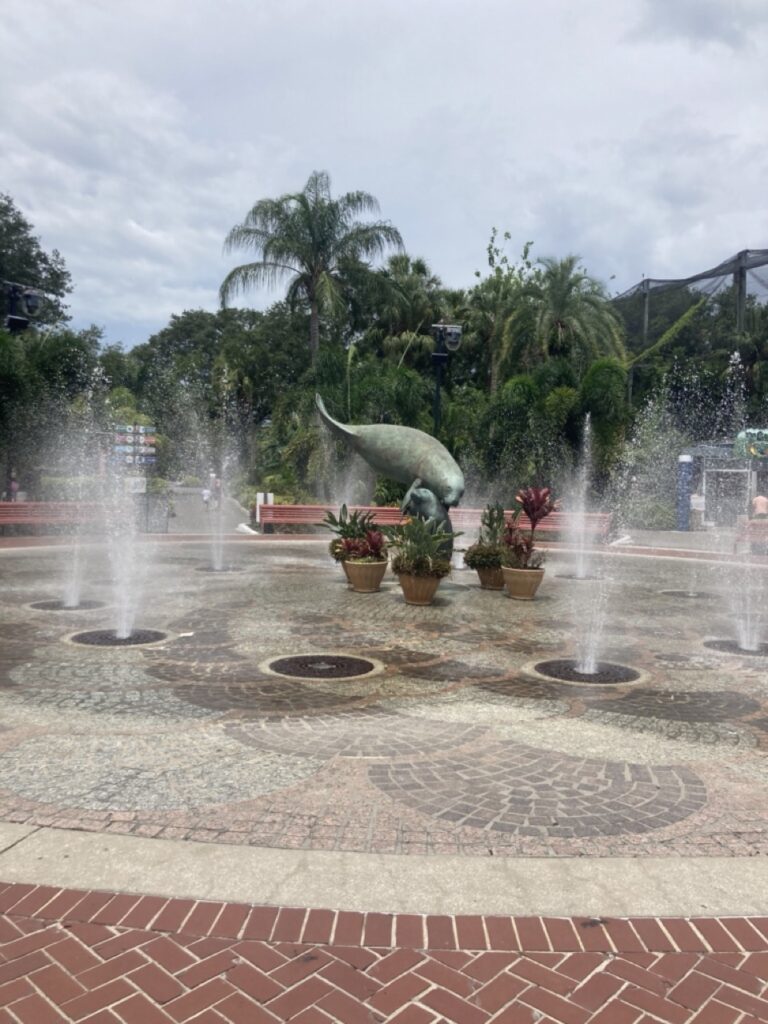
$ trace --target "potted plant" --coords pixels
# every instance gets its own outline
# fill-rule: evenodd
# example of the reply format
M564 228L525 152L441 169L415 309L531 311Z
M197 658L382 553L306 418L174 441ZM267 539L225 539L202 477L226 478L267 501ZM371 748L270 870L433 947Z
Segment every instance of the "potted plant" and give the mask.
M502 567L504 548L505 519L503 506L488 504L482 514L478 540L468 548L464 555L464 562L470 569L475 569L480 580L481 589L504 590L504 582Z
M388 564L386 544L383 533L378 530L368 530L363 538L347 537L340 539L340 547L343 557L343 563L350 585L354 591L360 593L369 593L378 591Z
M330 530L335 534L329 545L329 553L334 560L341 565L349 582L349 575L346 565L346 556L343 546L343 540L364 540L367 532L375 528L373 513L354 511L350 513L345 503L341 505L338 518L329 510L322 522L317 525Z
M555 509L556 501L552 498L550 489L529 487L517 493L515 501L519 506L513 519L508 525L504 537L504 549L502 570L508 597L519 600L533 600L544 575L544 552L535 548L534 538L537 524ZM519 526L522 513L526 514L530 523L530 531L522 531Z
M415 517L406 519L401 525L387 528L386 533L389 542L396 552L392 560L392 570L397 575L406 603L414 605L431 605L441 579L451 572L450 558L446 554L452 535L446 532L436 520L423 520Z

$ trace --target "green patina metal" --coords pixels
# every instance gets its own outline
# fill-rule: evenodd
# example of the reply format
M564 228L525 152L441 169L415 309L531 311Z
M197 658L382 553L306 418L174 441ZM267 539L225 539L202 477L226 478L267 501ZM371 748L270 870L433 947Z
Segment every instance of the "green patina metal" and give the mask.
M390 424L348 425L337 422L328 413L320 396L316 395L316 405L323 421L331 433L343 440L378 473L415 489L429 489L446 509L457 505L464 493L465 481L461 469L448 451L436 438L417 429Z

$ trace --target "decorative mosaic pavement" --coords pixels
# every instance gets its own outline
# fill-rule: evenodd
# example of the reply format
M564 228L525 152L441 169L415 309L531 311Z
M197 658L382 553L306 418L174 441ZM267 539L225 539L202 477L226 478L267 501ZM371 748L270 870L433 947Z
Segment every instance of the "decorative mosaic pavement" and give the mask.
M0 820L98 831L292 848L480 856L739 855L768 853L768 657L727 653L703 646L706 639L734 639L736 627L723 594L731 567L718 563L611 557L602 560L603 581L558 578L568 561L554 556L536 601L525 604L479 588L472 572L456 571L430 608L408 608L391 577L380 594L353 595L320 544L234 545L231 559L244 571L225 575L197 572L208 556L203 545L141 546L150 573L136 626L166 634L159 644L123 649L80 647L67 640L75 632L113 629L114 603L103 553L90 552L88 598L106 607L66 612L31 608L32 603L60 598L70 556L63 549L0 552ZM638 670L636 683L593 686L537 678L537 663L572 657L598 587L606 612L603 659ZM342 655L374 665L365 676L334 678L335 659ZM320 659L306 678L274 675L273 659L287 659L293 673L305 657ZM706 596L681 599L689 590Z

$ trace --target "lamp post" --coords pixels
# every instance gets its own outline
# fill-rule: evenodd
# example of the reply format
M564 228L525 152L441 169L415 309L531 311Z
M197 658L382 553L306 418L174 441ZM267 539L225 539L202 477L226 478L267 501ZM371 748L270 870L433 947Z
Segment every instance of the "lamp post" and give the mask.
M462 328L458 325L441 323L432 325L432 332L435 342L435 349L432 353L432 361L435 372L435 388L433 404L433 432L436 437L439 433L441 422L441 387L444 369L448 361L450 352L456 351L460 347L462 335Z
M32 287L9 281L3 281L2 284L8 296L8 316L5 323L7 330L11 333L16 333L25 330L29 324L29 317L38 314L43 298L42 293Z

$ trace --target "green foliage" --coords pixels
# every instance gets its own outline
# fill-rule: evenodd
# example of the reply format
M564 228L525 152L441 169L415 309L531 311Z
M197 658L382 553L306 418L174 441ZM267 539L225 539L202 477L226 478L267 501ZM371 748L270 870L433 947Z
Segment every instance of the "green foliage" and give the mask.
M95 500L100 493L102 486L102 482L100 478L93 476L68 476L44 475L39 478L36 497L40 501L72 501Z
M539 260L541 271L525 283L519 300L504 326L504 347L516 364L529 368L553 357L567 357L581 375L593 359L605 354L624 359L623 332L620 320L609 302L603 286L579 267L579 256L571 255L559 260L546 258Z
M319 319L321 312L336 313L345 305L345 282L352 266L357 274L362 274L364 261L381 253L389 246L402 247L402 240L398 231L390 224L382 221L366 222L355 219L360 215L378 211L378 203L370 194L360 191L347 193L336 199L331 198L329 174L315 170L300 193L286 194L276 199L262 199L253 206L242 223L232 228L225 241L225 248L251 250L257 258L253 262L236 267L227 275L219 291L224 305L237 293L261 286L272 286L289 277L287 297L292 306L301 299L307 303L310 313L310 351L313 362L317 355L319 343Z
M506 525L502 547L502 565L512 568L527 569L537 569L544 563L545 555L540 549L536 549L534 542L536 526L556 509L557 501L553 498L549 488L526 487L516 493L515 500L518 507L513 519ZM520 522L523 512L530 522L530 530L520 529Z
M356 510L350 512L345 503L340 508L338 517L328 510L322 522L317 525L330 530L336 535L329 545L329 552L335 561L342 561L348 557L348 550L345 546L346 541L366 542L368 532L376 532L373 513L363 512Z
M478 541L467 549L463 556L464 564L470 569L499 568L503 565L503 547L499 544L490 544Z
M534 547L533 538L531 534L522 531L511 525L505 537L501 561L503 566L510 568L525 569L539 569L545 561L545 552Z
M465 319L467 331L466 344L481 353L483 379L487 379L489 394L494 395L500 385L504 369L510 360L511 352L510 340L505 331L505 326L521 301L524 288L538 276L529 256L532 242L526 243L518 263L511 264L502 246L512 238L508 232L504 232L502 244L498 244L498 231L493 227L487 250L489 273L484 279L477 270L478 284L471 290L467 298Z
M443 529L441 524L433 520L424 520L411 517L398 526L385 527L383 531L390 545L396 552L392 561L393 572L398 575L404 573L420 576L432 576L441 578L449 574L451 570L450 560L445 558L446 545L451 543L451 535Z
M16 206L10 195L0 193L0 281L14 283L40 290L44 295L44 302L31 324L49 325L69 319L63 300L72 289L71 278L62 256L54 249L49 255L41 247L39 240L33 233L33 227ZM3 322L8 314L8 297L4 292L1 313ZM28 330L35 330L32 325Z
M338 550L341 556L341 560L370 563L384 561L387 557L387 549L384 535L380 530L368 529L363 538L355 537L347 537L339 539L338 546L333 550Z
M477 542L469 547L464 555L464 562L468 567L473 569L501 567L503 555L503 543L505 531L505 511L503 506L499 504L488 504L481 515L481 525Z
M385 478L379 477L376 482L373 494L374 504L381 506L400 506L408 489L407 485Z
M627 394L627 370L617 359L606 357L597 360L590 366L582 381L580 392L582 411L590 413L595 442L594 457L598 472L605 475L612 469L619 457L625 434L625 430L628 419Z
M503 505L499 504L488 504L481 515L481 523L479 535L479 540L489 545L498 545L502 540L505 529L505 511Z
M659 392L653 400L649 400L636 418L632 432L622 450L620 462L612 482L611 500L621 526L645 529L669 529L675 526L674 502L678 455L689 444L689 437L679 429L675 419L675 403L668 390Z

